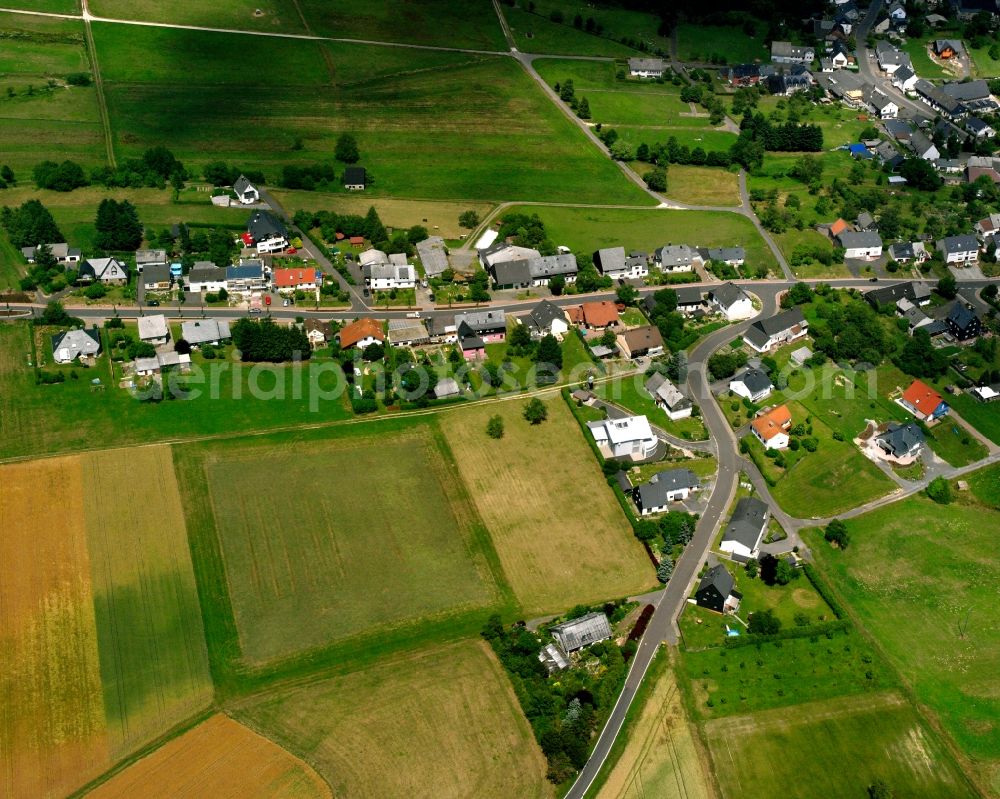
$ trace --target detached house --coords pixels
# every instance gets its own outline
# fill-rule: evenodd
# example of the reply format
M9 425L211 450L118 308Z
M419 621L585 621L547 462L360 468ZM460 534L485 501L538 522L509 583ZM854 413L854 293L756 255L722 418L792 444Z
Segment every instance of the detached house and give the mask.
M170 266L166 264L158 264L156 265L148 265L143 271L139 280L145 290L154 292L163 291L168 291L171 287L173 278L171 273Z
M657 406L663 409L671 420L677 420L691 416L693 408L691 400L684 396L676 386L662 374L657 372L650 376L645 383L645 389L650 394Z
M618 458L629 458L640 460L650 457L656 452L658 441L650 426L646 416L627 417L588 422L587 425L598 447L605 457Z
M569 323L563 310L548 300L543 300L532 309L524 320L532 332L533 336L540 337L549 334L561 339L564 334L569 331Z
M226 276L227 272L226 268L218 267L212 262L196 262L187 276L188 290L192 292L216 292L227 287Z
M688 469L670 469L655 473L647 483L641 484L632 489L632 496L639 514L643 516L666 511L671 502L686 500L691 492L697 490L700 484L696 475Z
M370 318L362 318L343 327L333 336L342 350L354 348L363 350L372 344L384 344L386 339L381 322Z
M948 413L949 407L943 400L940 394L920 380L914 380L898 399L897 403L921 421L933 421Z
M283 251L289 247L289 235L286 227L278 218L268 211L260 210L253 213L247 223L247 234L259 253L271 253Z
M95 258L84 260L80 267L79 276L80 280L96 281L106 285L124 285L128 283L129 274L127 266L115 258Z
M661 333L657 327L652 325L645 325L631 329L618 334L617 341L619 348L626 358L632 359L644 356L653 357L663 353L664 345Z
M975 262L978 258L980 243L974 234L963 234L955 236L948 236L938 241L937 248L944 256L945 264Z
M751 429L753 433L762 443L766 449L785 449L789 444L789 432L792 420L790 412L785 404L777 407L756 417L751 423Z
M73 248L65 243L54 243L45 245L49 250L51 254L60 265L72 265L80 262L82 256L79 248ZM36 255L38 247L21 247L21 253L29 263L35 263Z
M718 564L707 571L701 579L695 594L695 603L699 606L722 614L736 612L739 608L742 595L734 589L735 583L733 577L723 564Z
M815 52L812 47L792 45L790 42L782 41L774 41L771 45L771 60L775 63L784 63L809 65L815 58Z
M949 331L957 340L964 341L978 337L982 334L982 322L973 309L960 300L956 300L951 307L945 321Z
M743 290L731 282L727 282L710 290L707 296L709 305L716 311L721 314L729 321L746 319L753 316L754 311L751 299Z
M732 556L734 560L745 562L758 556L760 544L763 538L770 517L769 508L767 504L755 498L745 497L738 502L721 540L720 549Z
M759 369L753 367L749 367L734 377L729 384L729 390L735 394L756 403L769 396L774 387L766 373Z
M844 259L861 259L870 260L878 258L882 255L882 241L878 233L874 231L845 231L838 236L838 242L845 251Z
M166 344L170 337L170 333L166 318L163 314L157 314L148 316L140 316L138 320L138 334L141 341L156 345Z
M148 266L168 266L169 263L166 251L161 249L155 249L153 250L137 250L135 253L136 268L139 273L143 273Z
M669 244L658 248L654 252L654 265L666 272L675 273L692 271L695 258L697 254L694 249L687 245L675 245Z
M228 320L205 319L191 321L182 322L181 328L182 338L194 347L205 345L218 345L232 338Z
M750 325L743 337L745 342L758 352L764 353L774 348L801 338L808 334L808 323L805 319L800 309L796 307L768 318L756 321Z
M279 291L314 290L318 287L316 269L311 267L303 267L301 268L287 268L275 269L272 276L272 281L275 289Z
M594 253L593 260L595 266L601 274L614 280L638 279L648 275L648 263L645 255L638 253L633 253L627 256L623 247L601 249Z
M366 284L373 290L409 289L415 287L417 278L416 269L411 265L405 262L405 256L400 257L401 263L395 262L371 264L363 267L363 273Z
M909 461L918 457L925 438L923 433L919 426L912 422L905 424L890 422L885 431L875 436L874 443L885 455L892 459Z
M356 166L350 166L345 169L343 176L343 184L345 188L350 191L362 191L366 189L367 177L365 168Z
M260 194L257 188L253 186L250 182L244 175L240 175L233 185L233 191L236 195L239 202L245 205L251 205L260 201Z
M571 309L571 317L576 323L581 323L587 328L593 330L599 330L617 326L619 322L619 314L616 304L608 300L584 302L577 309Z
M263 262L251 259L243 261L238 265L231 265L226 268L226 283L228 291L244 293L256 291L261 291L266 288L266 281Z
M83 359L95 357L101 352L100 332L95 328L90 330L84 329L79 329L61 332L52 336L52 350L53 358L56 363L63 364L71 363L78 358Z
M919 130L913 130L909 139L909 144L914 153L917 157L925 160L934 161L940 159L940 152L928 136Z
M743 247L734 247L708 248L699 249L699 255L703 261L713 261L722 262L734 267L742 266L745 262L745 251Z
M629 74L633 77L646 78L659 78L663 76L666 68L666 63L663 59L657 58L642 58L636 57L628 59Z
M754 86L760 82L761 76L761 70L759 64L737 64L729 67L725 72L726 77L730 85L736 87Z

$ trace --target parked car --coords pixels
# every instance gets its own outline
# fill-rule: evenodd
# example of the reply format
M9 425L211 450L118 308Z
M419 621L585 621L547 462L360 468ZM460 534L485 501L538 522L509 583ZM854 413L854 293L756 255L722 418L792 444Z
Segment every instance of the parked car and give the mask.
M147 306L152 307L158 307L160 306L160 302L156 299L152 299L146 302Z

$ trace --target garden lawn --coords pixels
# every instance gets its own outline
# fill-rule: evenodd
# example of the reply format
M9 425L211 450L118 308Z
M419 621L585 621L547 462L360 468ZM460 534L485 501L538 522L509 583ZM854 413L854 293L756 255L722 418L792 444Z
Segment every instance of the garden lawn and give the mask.
M956 410L962 418L995 443L1000 444L1000 415L995 404L982 403L965 393L957 395L947 395L944 391L945 387L951 382L945 378L934 382L934 387L946 397L949 405Z
M887 693L870 696L841 698L710 722L704 728L724 799L763 799L778 795L792 799L811 799L820 795L829 799L848 799L867 795L867 790L876 778L886 781L895 796L921 797L927 799L971 799L977 795L937 734L921 720L912 707L896 693Z
M957 79L957 74L944 68L931 58L928 51L929 39L923 38L910 38L900 47L910 55L914 70L921 78L936 79ZM943 33L939 35L944 37Z
M975 75L982 78L987 78L1000 76L1000 60L996 60L990 57L989 53L990 47L979 48L975 49L971 48L968 39L962 42L972 59Z
M950 465L956 467L964 466L984 458L989 454L986 446L976 438L961 424L946 416L931 428L927 443L933 451Z
M996 789L1000 781L1000 637L993 611L980 601L983 588L1000 582L1000 567L992 552L996 530L1000 529L1000 513L960 493L961 504L940 506L918 495L847 521L851 545L844 551L831 549L816 531L808 533L808 543L829 581L911 684L920 702L934 710L962 750L972 759L981 778ZM980 493L985 473L968 477Z
M533 200L645 204L653 202L577 130L511 59L465 53L421 51L354 44L259 38L254 42L256 68L247 72L244 35L95 24L94 29L119 157L134 156L153 144L165 144L191 167L216 159L238 162L244 168L261 168L274 184L285 164L329 163L337 136L347 130L355 134L371 183L366 195L406 196L442 200ZM174 125L173 109L184 107L186 125ZM253 125L233 126L233 118L254 119Z
M646 390L644 384L646 379L644 375L624 377L596 387L596 393L603 398L620 405L637 414L645 415L651 423L675 436L690 440L704 440L707 436L701 419L693 416L677 420L671 420L663 409L658 406Z

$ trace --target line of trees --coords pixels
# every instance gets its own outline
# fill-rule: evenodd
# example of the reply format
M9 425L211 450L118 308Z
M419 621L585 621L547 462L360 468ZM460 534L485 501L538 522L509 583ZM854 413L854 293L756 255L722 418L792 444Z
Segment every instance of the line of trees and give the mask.
M176 190L182 188L188 175L184 166L167 147L159 146L145 151L141 157L127 160L115 167L106 166L94 168L88 175L78 163L67 159L59 163L50 160L42 161L34 167L32 175L37 188L69 193L75 189L95 184L110 188L164 188L169 184Z
M231 330L233 343L241 354L241 360L248 362L290 362L296 355L304 361L311 357L311 347L303 328L296 325L288 327L277 326L271 319L255 320L243 318L234 323Z

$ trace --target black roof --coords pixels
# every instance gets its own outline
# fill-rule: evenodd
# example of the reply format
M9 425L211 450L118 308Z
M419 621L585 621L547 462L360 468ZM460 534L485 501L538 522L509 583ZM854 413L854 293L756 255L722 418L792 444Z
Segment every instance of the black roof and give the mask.
M734 580L731 574L722 564L718 564L707 571L702 578L697 589L699 593L709 587L714 587L723 598L727 597L731 594L735 584Z
M357 166L350 166L345 168L343 176L343 181L344 185L366 184L366 172L365 168Z
M767 504L755 498L745 497L738 502L723 538L724 541L729 540L735 541L752 550L758 543L768 512Z
M740 374L733 378L733 382L742 382L753 395L772 387L772 383L766 373L754 367L749 367Z
M247 230L255 241L260 241L276 235L287 238L288 234L286 227L278 218L268 211L264 210L258 210L253 213L249 219L247 225Z
M877 436L877 439L886 443L893 455L906 454L915 445L924 443L925 437L922 431L916 423L912 422L905 424L900 424L892 422L885 432Z
M686 488L690 489L695 488L699 485L699 480L690 469L669 469L657 473L647 482L636 487L635 491L637 492L641 507L648 508L660 507L667 503L667 497L669 493Z
M956 300L951 307L947 316L947 320L955 325L961 330L965 330L979 321L975 312L959 300Z
M805 319L800 309L796 307L770 317L756 321L747 329L744 337L752 343L764 346L771 336L798 325L805 324Z
M529 314L529 321L532 326L540 330L547 330L551 328L551 324L554 320L561 319L565 320L565 313L557 306L548 300L542 300L539 304L534 307Z

